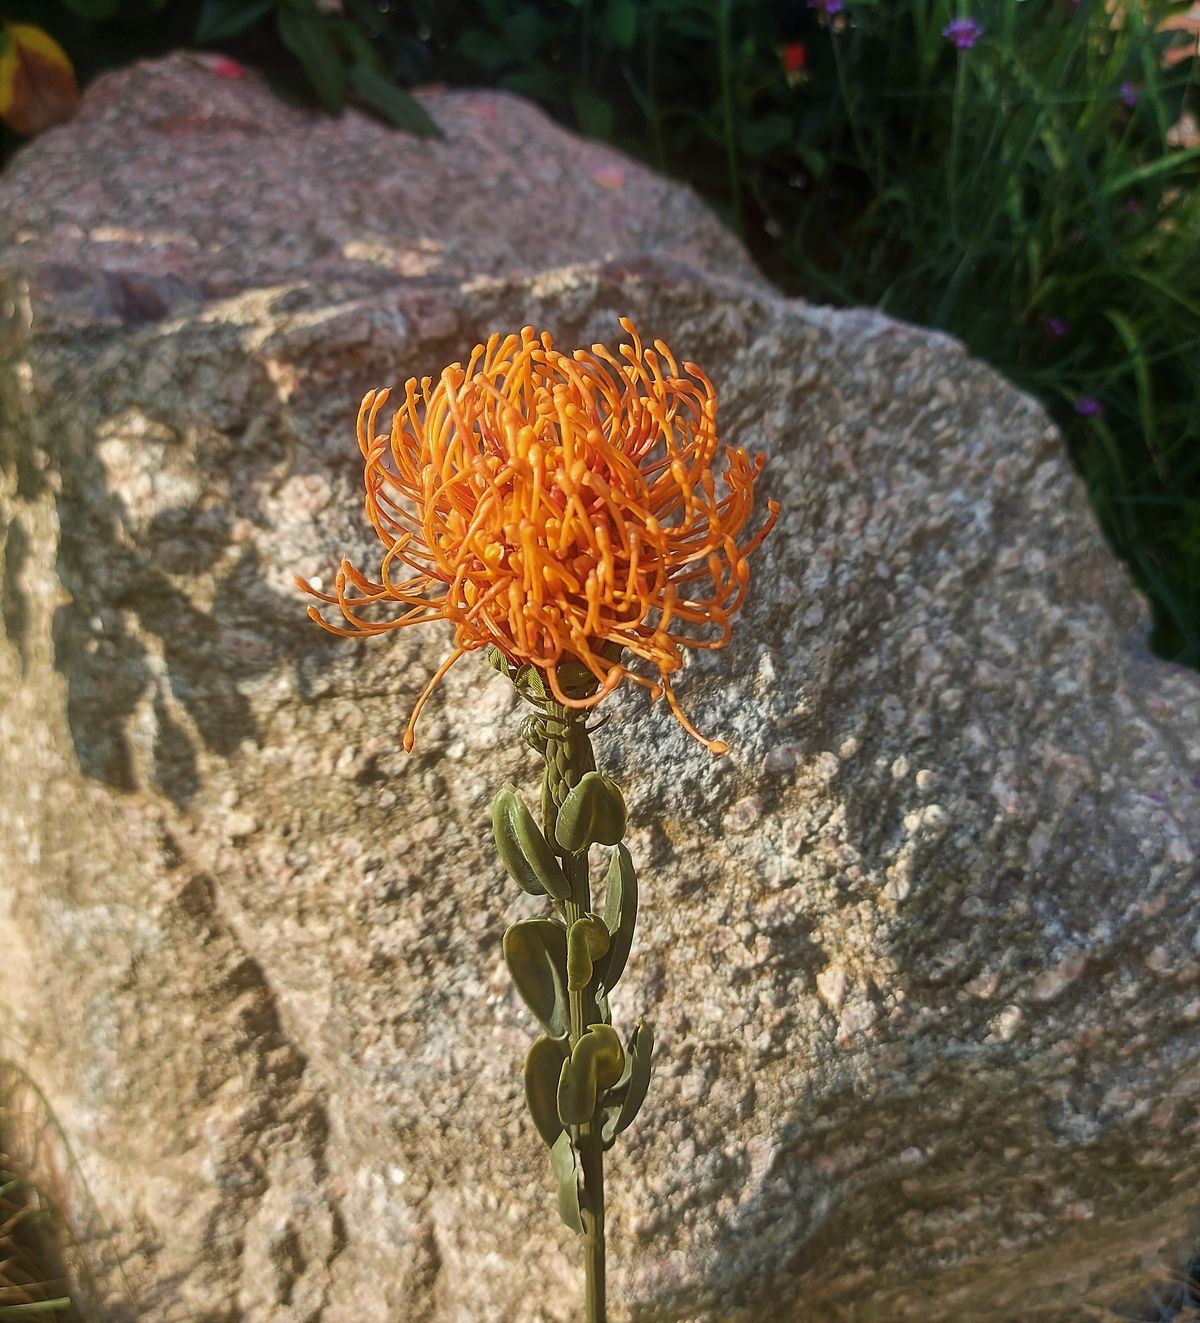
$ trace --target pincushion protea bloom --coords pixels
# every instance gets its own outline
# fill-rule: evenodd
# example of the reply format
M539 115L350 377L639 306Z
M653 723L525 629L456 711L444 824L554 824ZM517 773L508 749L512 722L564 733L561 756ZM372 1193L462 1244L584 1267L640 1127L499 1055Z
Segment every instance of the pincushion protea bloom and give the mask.
M775 502L758 532L739 542L751 514L754 483L765 461L717 440L715 387L695 363L679 363L661 340L645 347L630 321L620 323L632 340L615 357L603 346L563 354L547 333L494 334L462 364L446 367L437 381L410 379L386 433L375 430L389 390L370 391L357 418L369 519L386 549L376 579L343 561L331 596L300 580L301 588L340 610L343 623L331 623L313 606L309 616L335 634L365 636L442 618L454 627L454 647L417 700L403 742L410 750L419 711L447 671L467 652L493 645L512 666L531 665L543 673L556 701L569 709L592 707L626 678L662 696L685 729L717 754L728 746L699 736L680 708L670 682L688 648L720 649L729 639L731 618L743 602L749 579L748 559L779 515ZM595 681L593 693L566 692L557 668L569 660L581 664ZM376 620L374 611L390 602L401 614Z

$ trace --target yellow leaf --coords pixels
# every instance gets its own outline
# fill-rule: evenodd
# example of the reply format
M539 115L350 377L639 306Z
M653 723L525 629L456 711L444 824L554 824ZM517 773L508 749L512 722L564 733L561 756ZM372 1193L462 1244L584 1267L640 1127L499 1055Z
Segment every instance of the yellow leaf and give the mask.
M76 79L70 59L56 41L40 28L23 24L4 24L0 42L0 115L17 132L28 137L70 117L78 98Z

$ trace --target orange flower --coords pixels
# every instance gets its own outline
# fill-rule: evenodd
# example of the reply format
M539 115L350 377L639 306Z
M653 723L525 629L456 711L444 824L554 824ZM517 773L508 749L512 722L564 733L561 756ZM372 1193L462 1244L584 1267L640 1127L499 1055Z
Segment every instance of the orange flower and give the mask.
M297 580L303 590L340 609L345 624L331 624L312 606L308 615L332 632L357 638L440 618L453 624L455 648L418 698L403 741L411 751L415 723L426 700L452 665L467 652L493 645L512 664L538 667L556 701L571 709L593 707L626 678L665 698L681 725L716 754L729 746L699 736L680 708L670 684L687 648L719 649L729 640L731 618L743 602L749 579L747 557L777 521L776 502L756 535L737 543L751 512L754 482L765 460L717 441L715 388L696 364L678 362L661 340L645 349L630 321L620 322L633 341L615 357L602 346L562 354L547 333L495 334L472 351L466 368L453 363L437 379L409 380L389 431L376 435L376 422L390 392L369 391L359 411L358 439L365 463L366 513L386 549L377 580L342 562L332 596ZM556 668L568 660L583 664L599 686L586 698L566 693ZM383 603L399 604L402 613L389 619L368 618Z

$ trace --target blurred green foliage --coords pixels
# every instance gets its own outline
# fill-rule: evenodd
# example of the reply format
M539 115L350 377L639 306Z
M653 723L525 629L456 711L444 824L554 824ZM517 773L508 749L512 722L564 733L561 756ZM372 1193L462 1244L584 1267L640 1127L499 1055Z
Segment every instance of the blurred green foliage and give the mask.
M1200 265L1195 258L1200 218L1200 148L1176 127L1191 98L1196 61L1189 55L1164 68L1165 50L1196 37L1159 31L1162 20L1181 7L1154 0L1110 10L1099 0L845 0L776 3L769 0L178 0L0 0L3 16L40 22L71 52L83 79L98 69L184 44L214 47L263 69L285 96L311 95L334 111L352 98L413 132L433 128L403 88L429 81L497 86L535 99L562 122L609 141L696 186L744 237L766 272L787 291L833 302L874 304L900 318L948 331L1043 401L1063 427L1103 527L1155 607L1154 645L1165 656L1200 666ZM951 20L969 15L983 30L978 44L960 51L942 32Z

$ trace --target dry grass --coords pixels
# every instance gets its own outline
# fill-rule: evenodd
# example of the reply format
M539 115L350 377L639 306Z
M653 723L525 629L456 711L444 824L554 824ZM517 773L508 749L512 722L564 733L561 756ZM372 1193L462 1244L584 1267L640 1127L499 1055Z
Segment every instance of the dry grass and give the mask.
M0 1061L0 1323L21 1319L22 1323L68 1323L78 1319L66 1282L63 1247L70 1238L55 1210L50 1192L63 1187L54 1178L57 1164L47 1161L48 1151L38 1134L46 1128L49 1113L40 1094L24 1074L9 1063Z
M4 1154L0 1150L0 1320L20 1320L24 1323L71 1323L79 1319L68 1293L59 1263L59 1222L53 1211L34 1187L12 1170Z
M44 1094L25 1071L10 1060L0 1059L0 1323L83 1323L91 1311L88 1302L103 1300L105 1318L135 1320L139 1313L120 1258L64 1134Z

